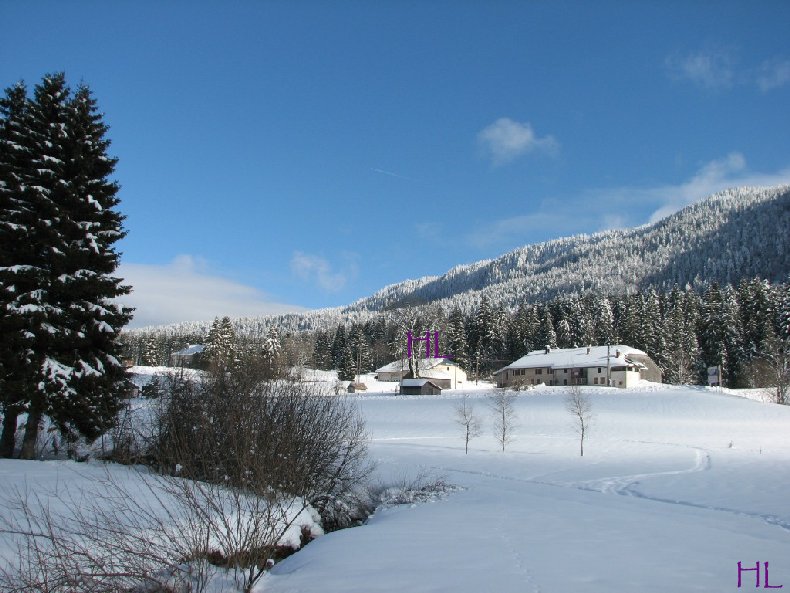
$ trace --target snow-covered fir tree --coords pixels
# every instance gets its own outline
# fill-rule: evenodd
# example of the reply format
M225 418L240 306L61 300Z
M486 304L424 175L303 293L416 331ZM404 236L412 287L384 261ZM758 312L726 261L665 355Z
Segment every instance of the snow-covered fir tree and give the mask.
M235 331L229 316L221 318L215 318L206 340L204 354L211 369L226 369L232 366L235 359L237 342Z
M16 228L25 233L31 249L14 251L11 269L22 273L0 278L4 292L15 295L5 308L22 322L11 341L21 338L27 342L23 363L16 376L28 416L20 457L32 458L43 417L48 415L68 441L80 435L93 440L113 423L127 381L119 357L118 333L131 317L130 311L122 309L112 300L129 291L114 274L120 259L113 245L124 236L123 217L118 213L117 184L110 179L117 161L108 156L107 128L87 86L80 86L72 98L63 73L46 76L35 88L24 118L24 132L19 140L28 161L22 180L3 174L4 187L12 189L10 198L16 206ZM4 248L10 237L4 233L2 237Z

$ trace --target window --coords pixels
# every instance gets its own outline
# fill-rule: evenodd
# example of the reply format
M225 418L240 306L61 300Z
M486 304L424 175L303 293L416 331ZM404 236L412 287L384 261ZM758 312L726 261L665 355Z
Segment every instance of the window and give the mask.
M563 385L567 385L568 384L567 379L564 379L563 381Z
M539 369L535 369L535 375L541 375L543 370L542 368L537 368Z
M551 369L551 368L547 370L548 374L553 375L554 373L554 369Z
M594 377L593 384L596 385L598 384L598 378L596 377Z
M602 372L602 368L600 367L598 367L597 372L600 374Z

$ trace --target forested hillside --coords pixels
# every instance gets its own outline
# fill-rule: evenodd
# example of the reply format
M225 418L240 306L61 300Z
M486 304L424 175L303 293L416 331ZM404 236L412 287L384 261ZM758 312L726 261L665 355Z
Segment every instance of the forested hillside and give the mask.
M379 310L440 300L468 311L486 294L493 303L514 307L525 299L531 302L544 302L561 295L568 296L590 290L611 294L626 293L653 287L660 290L669 289L675 284L704 288L713 282L737 284L743 278L759 277L775 282L783 280L790 271L790 185L768 188L734 188L712 196L658 222L633 229L609 231L590 235L580 235L522 247L494 259L455 267L443 275L391 285L347 307L346 311Z
M722 365L727 385L755 385L767 380L766 365L786 354L790 332L790 295L787 282L790 271L790 186L756 189L740 188L718 194L654 224L634 229L567 238L521 248L495 259L457 267L442 276L395 284L347 307L291 315L235 320L233 327L243 347L270 349L274 339L283 364L340 370L341 378L352 378L357 370L368 371L403 355L407 332L441 331L442 352L451 353L462 366L484 375L534 349L547 345L562 347L589 344L624 343L645 350L663 368L665 381L684 383L702 382L706 366ZM140 330L126 334L130 357L152 364L165 364L173 351L190 343L204 343L210 335L209 322Z

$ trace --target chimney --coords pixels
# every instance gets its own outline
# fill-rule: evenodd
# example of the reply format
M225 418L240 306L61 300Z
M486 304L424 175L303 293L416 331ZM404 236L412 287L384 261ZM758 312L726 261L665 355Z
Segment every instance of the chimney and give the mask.
M616 351L616 358L620 359L621 352L618 348Z
M591 352L591 346L588 345L586 350L586 354L589 355Z
M551 348L550 345L546 345L545 348L545 354L549 354L551 352Z

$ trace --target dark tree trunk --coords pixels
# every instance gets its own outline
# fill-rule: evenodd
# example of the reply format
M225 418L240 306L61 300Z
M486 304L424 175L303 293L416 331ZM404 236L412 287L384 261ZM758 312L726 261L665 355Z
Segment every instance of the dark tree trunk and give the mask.
M2 432L0 436L0 458L12 458L14 453L15 441L18 415L16 410L4 410Z
M35 459L36 449L36 445L43 415L41 410L35 407L28 412L28 418L25 426L25 430L20 455L20 459Z

